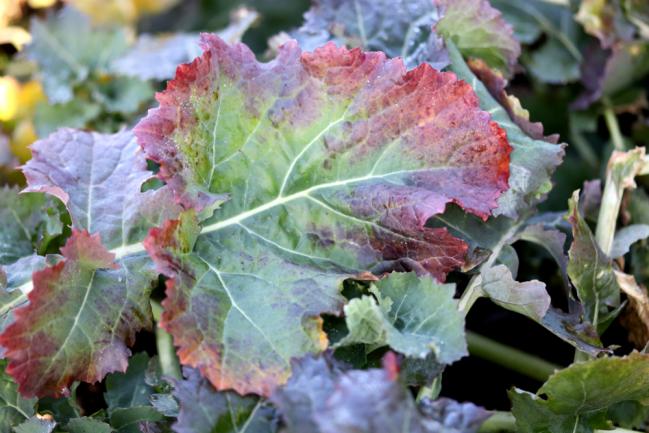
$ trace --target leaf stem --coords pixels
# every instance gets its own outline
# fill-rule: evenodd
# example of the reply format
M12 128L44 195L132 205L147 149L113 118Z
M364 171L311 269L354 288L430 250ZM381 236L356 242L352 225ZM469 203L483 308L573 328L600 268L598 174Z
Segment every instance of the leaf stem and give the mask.
M604 115L605 121L615 150L621 151L625 151L625 146L623 137L620 131L619 124L617 118L609 101L605 98L604 103L605 104Z
M177 379L182 379L180 364L176 354L171 335L158 325L163 309L159 302L151 299L151 305L154 319L156 323L155 327L156 343L158 354L158 358L163 375Z
M479 428L478 433L488 433L511 432L517 432L515 416L509 412L505 412L497 411L484 422Z
M557 370L563 368L558 365L549 362L542 359L470 331L467 331L467 341L470 354L492 362L536 380L543 382Z
M465 315L467 314L473 305L482 295L480 284L480 274L475 274L469 282L462 295L459 301L458 307L459 311Z

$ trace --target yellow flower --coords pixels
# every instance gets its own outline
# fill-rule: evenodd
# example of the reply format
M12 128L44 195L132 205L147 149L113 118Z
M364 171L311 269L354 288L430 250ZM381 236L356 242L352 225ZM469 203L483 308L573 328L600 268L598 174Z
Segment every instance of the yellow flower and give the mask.
M18 110L18 106L19 90L20 90L19 83L12 77L7 76L5 77L0 77L0 121L10 121L14 118Z
M16 126L11 136L10 145L10 150L18 159L22 164L31 158L31 152L29 146L38 139L32 120L29 118L24 118Z
M65 0L80 10L90 16L95 23L100 24L133 24L142 14L152 14L159 13L169 8L178 2L178 0L113 0L109 1L105 0Z

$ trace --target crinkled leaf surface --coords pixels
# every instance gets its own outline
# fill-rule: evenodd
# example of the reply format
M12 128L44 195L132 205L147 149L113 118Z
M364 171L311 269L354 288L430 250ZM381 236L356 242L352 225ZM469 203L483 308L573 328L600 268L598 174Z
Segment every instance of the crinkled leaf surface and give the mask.
M34 273L33 278L34 289L29 293L29 304L14 311L15 320L0 336L0 342L6 350L5 355L10 360L7 371L19 384L19 390L24 396L45 395L57 396L67 393L69 385L75 380L94 382L101 380L108 372L125 369L130 352L126 346L133 343L137 331L151 326L150 308L148 302L149 288L153 274L139 257L125 258L119 267L114 261L114 256L101 245L98 235L91 236L86 232L74 231L61 252L65 260L53 266Z
M606 256L597 243L594 236L589 227L578 211L578 192L575 192L569 203L570 222L573 228L573 242L569 251L570 260L568 266L568 273L573 284L577 290L578 295L585 308L586 317L596 326L608 314L610 309L618 306L620 302L620 294L613 270L612 260Z
M440 398L436 400L431 400L426 398L421 401L420 408L423 413L429 417L438 421L443 427L439 433L473 433L477 432L485 420L491 416L491 413L483 408L471 403L462 403L446 398Z
M140 36L133 47L129 49L127 53L114 61L112 67L115 72L125 75L138 77L143 80L163 80L173 78L177 66L190 61L201 54L199 43L199 35L195 33L180 33L171 35L154 35L144 34ZM243 8L236 11L233 15L233 19L230 26L216 33L228 43L240 42L241 38L246 31L259 17L255 11Z
M398 381L395 366L387 362L384 369L356 370L345 370L330 359L309 357L294 361L293 374L287 384L272 395L271 400L277 407L289 433L311 432L316 433L368 433L372 432L397 433L406 431L410 433L457 432L471 432L484 418L484 412L475 410L475 406L458 408L445 402L425 402L421 410L410 394Z
M62 11L51 15L44 21L33 19L30 30L33 38L31 43L26 47L25 52L27 56L38 64L41 70L44 87L51 103L61 103L69 101L73 98L73 85L87 79L91 72L95 70L107 70L111 61L123 53L127 48L127 40L125 32L119 29L100 29L92 27L90 19L71 7L66 7Z
M456 287L452 284L439 284L429 277L418 278L415 273L393 273L377 283L371 290L376 299L370 296L354 299L344 307L345 317L350 334L338 344L366 343L374 346L389 345L392 349L409 356L423 358L432 352L437 362L450 364L467 354L464 333L464 318L457 308L457 303L453 298Z
M271 433L276 431L274 410L260 399L253 397L243 397L231 392L217 392L208 381L203 378L197 370L185 368L184 372L185 380L177 381L175 385L174 395L179 402L180 410L177 421L172 425L175 433Z
M622 402L636 402L642 405L649 405L649 355L635 352L625 357L606 357L586 362L575 363L569 367L554 374L548 380L539 390L536 396L515 389L509 393L513 401L513 412L517 419L517 425L525 432L562 432L561 426L570 426L570 432L577 425L579 432L590 432L594 428L606 428L606 421L610 416L607 411Z
M383 51L389 57L401 57L408 68L413 68L426 61L438 70L448 65L448 59L442 39L432 31L433 26L440 18L440 10L433 0L400 0L396 1L382 0L319 0L305 15L305 21L302 27L292 32L291 37L295 38L304 50L311 51L331 41L352 47L360 47L366 50Z
M443 279L447 272L463 263L467 245L441 229L425 228L426 221L452 202L485 219L507 185L509 147L502 130L477 108L478 100L468 84L424 65L408 73L400 60L387 60L383 53L366 53L328 45L311 53L302 53L295 43L285 44L274 61L261 65L244 45L229 46L215 36L204 37L205 54L191 64L179 68L177 77L158 98L160 104L135 130L148 157L160 163L160 176L172 187L182 204L204 211L226 193L229 199L202 226L192 213L153 232L146 245L162 271L173 279L168 285L163 324L173 334L182 362L200 368L218 389L233 388L240 392L267 393L289 376L289 358L324 349L327 343L316 318L321 312L340 312L342 300L337 292L343 279L363 272L408 269Z
M59 198L69 210L74 228L100 234L104 245L109 248L127 247L142 240L149 228L177 215L178 207L174 204L170 189L164 188L140 192L142 184L154 175L146 167L145 157L139 149L135 138L131 132L126 131L115 134L102 134L70 129L61 129L47 138L34 143L32 149L33 158L22 168L29 184L25 191L44 192Z
M0 374L0 431L6 432L10 432L12 427L22 423L31 417L35 414L34 407L37 401L35 398L29 399L25 399L18 393L17 386L10 376L5 373L6 361L2 360L0 364L2 371Z
M451 40L465 57L481 59L490 67L502 72L507 77L512 76L521 51L520 44L514 36L512 27L504 20L499 11L491 6L488 0L438 0L442 11L442 17L435 26L435 30L447 40Z
M551 175L562 160L564 155L563 145L556 145L543 140L533 139L517 126L511 119L504 108L496 102L483 83L481 83L467 65L458 51L452 44L447 44L451 61L451 68L459 77L472 85L480 99L480 107L489 112L494 120L506 131L508 140L513 148L511 156L509 190L500 197L496 214L514 218L534 205L552 188Z

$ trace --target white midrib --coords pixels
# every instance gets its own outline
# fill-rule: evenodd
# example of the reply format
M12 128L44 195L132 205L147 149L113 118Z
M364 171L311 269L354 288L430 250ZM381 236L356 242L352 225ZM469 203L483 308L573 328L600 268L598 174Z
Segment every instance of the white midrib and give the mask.
M395 175L415 172L420 171L430 171L431 167L423 169L402 170L376 175L372 173L364 176L342 180L333 181L314 186L304 190L285 196L278 196L274 199L264 204L252 209L231 217L203 227L200 233L205 234L215 232L228 227L236 225L245 220L260 214L276 207L281 206L302 198L308 198L312 192L319 190L342 186L378 178L384 178ZM126 256L146 251L142 242L120 246L109 251L115 255L116 260ZM14 289L22 292L21 297L13 301L10 305L14 306L25 300L27 295L33 288L33 283L30 281ZM5 314L10 308L6 306L0 308L0 316Z

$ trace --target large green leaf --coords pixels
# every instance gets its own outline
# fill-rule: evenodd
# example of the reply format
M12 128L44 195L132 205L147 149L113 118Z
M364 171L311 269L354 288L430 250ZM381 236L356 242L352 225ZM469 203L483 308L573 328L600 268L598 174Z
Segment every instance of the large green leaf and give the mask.
M591 432L595 428L608 428L608 421L614 416L611 411L618 405L625 402L635 402L642 406L649 406L649 355L635 352L626 357L606 357L586 362L577 363L552 375L535 395L518 390L512 390L509 395L513 402L513 412L517 419L517 424L523 433L534 432L548 432L555 433L564 432L569 425L570 431Z
M229 199L208 219L202 222L191 212L153 232L146 245L162 272L173 279L168 284L163 325L173 334L182 362L199 368L217 388L266 394L290 375L289 358L321 350L328 344L320 329L319 313L339 313L343 302L338 293L342 280L368 271L413 270L443 279L447 272L463 263L467 244L449 235L445 228L426 228L427 219L443 211L447 203L456 203L469 212L486 219L506 185L509 148L502 130L477 108L478 101L470 86L448 73L439 73L425 64L408 73L400 60L387 60L384 55L326 45L312 53L302 53L295 43L285 44L274 61L261 65L244 45L229 46L214 36L204 37L205 55L179 69L178 76L158 98L161 104L135 130L148 157L160 163L160 174L185 206L197 209L203 218L226 193Z

